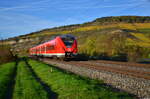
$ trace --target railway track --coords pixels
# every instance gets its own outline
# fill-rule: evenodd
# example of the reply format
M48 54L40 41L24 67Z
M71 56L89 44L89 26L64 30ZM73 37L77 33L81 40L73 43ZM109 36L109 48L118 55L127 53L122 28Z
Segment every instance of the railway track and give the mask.
M134 67L143 68L150 69L150 64L141 64L137 63L125 62L121 62L107 61L101 60L97 60L93 62L99 63L108 64L112 64L126 66Z
M62 61L52 60L59 63L72 65L77 66L83 67L91 69L104 71L111 72L124 75L128 76L132 76L133 77L145 79L150 80L150 66L148 65L143 64L139 64L131 63L132 64L120 62L104 61L70 61L64 62L66 61Z
M111 66L107 67L109 66L95 64L91 63L93 64L89 63L85 63L81 62L78 64L75 62L72 63L75 65L81 66L85 67L98 70L102 70L110 72L117 73L129 76L137 77L138 78L142 78L150 80L150 72L141 71L137 70L139 71L135 70L131 70L126 68L121 68L114 66L116 67Z

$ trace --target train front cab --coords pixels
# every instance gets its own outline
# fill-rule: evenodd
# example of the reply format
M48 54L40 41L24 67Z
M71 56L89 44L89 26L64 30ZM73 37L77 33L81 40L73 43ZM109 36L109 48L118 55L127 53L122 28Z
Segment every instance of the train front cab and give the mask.
M63 45L64 53L65 54L64 57L67 58L74 58L77 54L77 42L74 36L70 35L64 35L60 37L63 44L61 45Z

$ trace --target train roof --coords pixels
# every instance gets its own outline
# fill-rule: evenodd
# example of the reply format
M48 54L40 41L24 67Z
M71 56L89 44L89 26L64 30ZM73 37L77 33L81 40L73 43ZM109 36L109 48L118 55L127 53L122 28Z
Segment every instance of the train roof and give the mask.
M50 39L52 40L49 40L46 42L40 44L31 48L32 49L42 46L44 44L46 44L50 42L54 42L54 39L58 37L63 38L68 38L75 39L75 36L74 36L70 34L66 34L64 35L60 35L54 36Z
M67 34L59 36L62 38L69 38L67 37L75 39L75 36L74 36L70 34Z

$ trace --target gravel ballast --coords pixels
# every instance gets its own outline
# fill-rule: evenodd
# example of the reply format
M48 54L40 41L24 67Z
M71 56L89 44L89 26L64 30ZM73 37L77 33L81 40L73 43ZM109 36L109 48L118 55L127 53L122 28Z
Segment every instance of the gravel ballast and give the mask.
M119 88L117 89L123 90L130 93L135 95L142 99L146 99L150 98L150 80L143 79L141 78L137 78L130 76L119 74L111 72L107 72L107 71L91 69L84 67L77 66L70 64L64 63L66 64L59 62L59 63L55 61L45 61L47 60L43 61L49 64L51 64L62 69L65 69L66 70L74 73L80 75L92 78L93 79L97 79L102 80L109 85L113 86L115 88Z

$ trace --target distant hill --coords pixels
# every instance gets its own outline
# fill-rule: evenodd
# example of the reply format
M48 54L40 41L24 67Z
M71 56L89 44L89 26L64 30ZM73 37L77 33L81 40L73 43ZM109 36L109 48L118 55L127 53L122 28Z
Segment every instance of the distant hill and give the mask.
M94 22L104 23L109 22L109 23L112 22L112 23L115 22L120 22L133 23L149 23L150 21L150 17L148 16L118 16L116 17L105 17L99 18L93 21Z
M135 61L136 61L143 58L150 58L150 16L118 16L116 17L105 17L99 18L91 22L80 24L71 25L58 27L48 29L40 30L42 31L33 32L29 34L16 37L7 39L4 43L9 44L11 44L14 50L14 53L18 53L21 55L27 55L28 51L28 49L39 44L48 40L52 37L62 34L72 34L76 36L78 40L79 48L79 53L85 56L88 56L92 58L109 59L114 60Z

